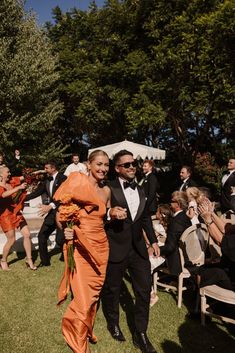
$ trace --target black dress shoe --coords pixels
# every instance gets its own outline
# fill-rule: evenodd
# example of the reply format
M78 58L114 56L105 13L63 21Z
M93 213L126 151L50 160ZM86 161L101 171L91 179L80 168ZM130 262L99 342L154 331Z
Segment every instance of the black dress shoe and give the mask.
M43 263L41 262L38 266L38 268L43 267L48 267L52 265L49 263Z
M136 347L140 349L142 353L157 353L155 349L152 345L147 336L145 332L135 332L133 338L133 342Z
M126 341L126 340L119 326L120 325L108 325L108 329L112 337L116 340L121 342Z

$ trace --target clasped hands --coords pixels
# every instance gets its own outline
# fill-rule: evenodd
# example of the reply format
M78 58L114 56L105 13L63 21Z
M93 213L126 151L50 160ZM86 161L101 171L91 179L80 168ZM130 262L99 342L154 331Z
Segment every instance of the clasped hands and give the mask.
M110 219L114 219L123 220L127 218L127 210L128 209L124 208L118 206L117 206L110 208L109 215L112 218Z

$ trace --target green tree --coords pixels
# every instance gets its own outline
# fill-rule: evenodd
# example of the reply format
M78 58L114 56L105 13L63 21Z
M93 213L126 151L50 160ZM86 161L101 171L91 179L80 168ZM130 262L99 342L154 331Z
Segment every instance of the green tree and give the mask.
M72 127L69 136L80 136L88 134L93 145L109 143L128 137L144 143L148 137L153 145L163 147L174 153L180 163L184 161L193 162L197 152L210 151L222 160L226 151L233 148L234 118L234 48L233 44L235 20L233 0L194 0L190 1L176 0L107 0L103 8L98 10L93 2L89 11L85 12L75 9L63 14L59 8L54 9L55 25L48 25L48 33L59 55L61 79L59 88L61 98L65 105L66 113L64 123Z
M46 159L44 158L61 157L64 148L60 140L59 122L62 116L63 106L59 101L57 97L57 86L59 75L56 70L57 64L57 58L52 52L51 44L45 34L37 25L33 14L25 14L22 1L12 0L2 0L0 6L0 116L1 130L0 147L8 156L15 146L23 150L23 153L27 155L28 159L35 162L40 162Z

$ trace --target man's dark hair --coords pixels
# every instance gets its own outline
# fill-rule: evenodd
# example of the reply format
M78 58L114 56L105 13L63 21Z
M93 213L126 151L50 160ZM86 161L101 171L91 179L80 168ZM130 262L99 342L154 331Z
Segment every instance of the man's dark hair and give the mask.
M79 157L79 154L78 153L74 153L73 152L72 157L76 156Z
M190 175L192 174L192 168L191 167L187 165L183 165L181 168L181 169L185 168Z
M133 153L129 151L125 150L121 150L115 154L113 160L114 165L117 165L121 157L125 155L129 155L133 157Z
M43 164L46 165L51 165L51 167L55 167L53 168L58 169L58 163L57 162L53 160L48 160L50 161L47 161Z

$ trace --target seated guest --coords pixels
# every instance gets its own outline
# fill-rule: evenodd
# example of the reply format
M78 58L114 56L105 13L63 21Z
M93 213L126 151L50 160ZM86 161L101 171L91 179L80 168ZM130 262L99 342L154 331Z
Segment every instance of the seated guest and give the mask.
M187 191L185 190L189 187L197 186L196 182L191 178L192 172L192 170L190 166L184 165L181 169L180 174L180 178L182 182L182 183L179 188L179 191Z
M212 203L207 199L198 207L201 216L204 220L208 228L209 234L217 244L221 246L222 255L220 263L212 267L208 266L204 266L200 269L199 278L200 287L215 284L223 288L231 290L235 290L235 225L232 225L220 217L214 212L214 208Z
M179 244L179 240L182 234L186 229L192 225L190 220L188 216L186 215L186 211L188 206L187 197L186 193L181 191L176 191L172 194L171 203L171 208L173 212L173 216L169 223L167 230L167 236L166 241L164 245L160 247L160 255L166 258L166 260L170 273L174 275L178 275L182 270L180 261L179 248L178 250Z
M156 235L158 239L159 244L164 243L167 235L167 229L170 221L173 215L173 213L171 207L167 204L162 204L158 206L156 214L156 220L158 221L153 220L153 227Z
M199 219L198 218L199 214L198 209L198 204L203 197L203 194L201 190L200 192L200 189L196 187L189 187L186 189L186 193L188 198L188 207L187 214L190 219L192 224L196 224L200 223Z

